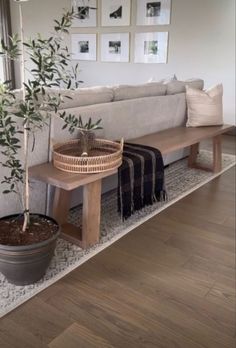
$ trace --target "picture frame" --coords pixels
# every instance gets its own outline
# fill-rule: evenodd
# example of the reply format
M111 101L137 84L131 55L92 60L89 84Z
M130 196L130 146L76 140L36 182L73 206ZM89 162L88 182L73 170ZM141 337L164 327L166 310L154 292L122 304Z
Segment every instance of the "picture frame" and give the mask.
M105 34L101 34L101 61L106 62L129 62L130 53L129 46L130 37L129 33L103 33Z
M74 9L77 14L78 12L79 18L74 19L72 23L72 27L96 27L97 25L97 0L72 0L72 6Z
M139 25L166 25L170 24L171 2L171 0L137 0L137 13L136 24Z
M135 33L135 46L134 63L167 63L168 43L168 32L149 32L145 33Z
M131 0L101 0L101 26L113 26L111 27L118 26L129 26L130 24L131 12Z
M72 59L75 60L97 61L97 38L96 34L71 34L71 39Z

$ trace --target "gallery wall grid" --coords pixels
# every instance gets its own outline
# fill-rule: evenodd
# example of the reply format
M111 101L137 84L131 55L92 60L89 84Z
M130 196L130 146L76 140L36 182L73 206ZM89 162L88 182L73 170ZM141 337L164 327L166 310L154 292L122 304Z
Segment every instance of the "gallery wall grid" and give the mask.
M108 62L147 63L167 63L169 38L168 31L171 13L171 0L72 0L72 5L77 13L79 13L79 18L74 21L71 34L72 59L77 60Z

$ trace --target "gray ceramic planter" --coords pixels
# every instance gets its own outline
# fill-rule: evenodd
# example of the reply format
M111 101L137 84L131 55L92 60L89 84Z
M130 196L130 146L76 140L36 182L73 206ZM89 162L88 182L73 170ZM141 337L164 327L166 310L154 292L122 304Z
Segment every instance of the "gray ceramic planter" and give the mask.
M55 220L51 218L44 215L38 214L34 214L40 217L46 218L52 221L58 225L58 231L49 239L45 241L38 243L30 245L24 246L14 246L0 245L0 271L7 279L11 283L18 285L26 285L35 283L43 277L48 267L53 256L56 245L56 241L60 233L60 229L59 226ZM12 218L18 215L12 215L0 219L0 220L4 220Z

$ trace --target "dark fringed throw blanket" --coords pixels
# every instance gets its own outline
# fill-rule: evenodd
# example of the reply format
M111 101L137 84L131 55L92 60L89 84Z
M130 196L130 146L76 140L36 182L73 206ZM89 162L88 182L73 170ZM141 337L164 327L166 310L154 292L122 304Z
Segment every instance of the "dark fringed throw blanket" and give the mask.
M166 198L166 194L164 186L164 168L163 159L160 151L152 147L129 143L125 143L123 153L123 162L118 171L118 210L121 214L122 218L126 219L131 216L134 212L141 209L147 205L151 205L155 202L165 200Z

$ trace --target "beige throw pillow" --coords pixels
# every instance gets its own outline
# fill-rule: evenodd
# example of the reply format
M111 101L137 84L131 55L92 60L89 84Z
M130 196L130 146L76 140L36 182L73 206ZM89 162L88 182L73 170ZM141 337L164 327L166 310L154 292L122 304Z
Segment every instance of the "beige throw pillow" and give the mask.
M222 104L223 88L222 84L219 84L205 91L203 91L186 86L186 96L187 102L188 118L186 126L189 127L210 126L217 125L223 125L223 108Z

